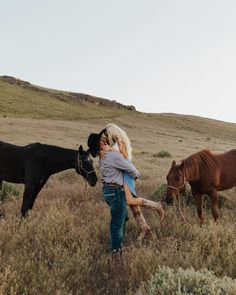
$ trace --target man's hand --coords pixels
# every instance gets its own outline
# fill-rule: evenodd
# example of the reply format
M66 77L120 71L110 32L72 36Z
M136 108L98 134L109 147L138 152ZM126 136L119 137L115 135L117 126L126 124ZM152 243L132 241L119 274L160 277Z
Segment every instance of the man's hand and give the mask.
M100 142L100 157L103 159L105 156L107 152L114 150L112 147L105 142Z

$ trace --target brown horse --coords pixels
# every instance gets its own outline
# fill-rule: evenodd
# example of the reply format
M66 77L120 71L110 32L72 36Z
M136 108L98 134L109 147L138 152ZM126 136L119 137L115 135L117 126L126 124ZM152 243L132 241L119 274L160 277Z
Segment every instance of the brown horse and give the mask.
M211 200L211 210L215 221L217 221L219 214L217 195L217 191L225 190L236 186L236 148L227 152L219 154L213 153L208 150L203 150L192 155L182 161L180 165L176 165L174 160L167 176L167 191L165 199L167 204L171 204L175 198L179 200L179 194L185 191L186 187L186 182L190 183L192 194L196 198L197 208L197 212L202 224L204 220L203 215L203 194L208 194Z

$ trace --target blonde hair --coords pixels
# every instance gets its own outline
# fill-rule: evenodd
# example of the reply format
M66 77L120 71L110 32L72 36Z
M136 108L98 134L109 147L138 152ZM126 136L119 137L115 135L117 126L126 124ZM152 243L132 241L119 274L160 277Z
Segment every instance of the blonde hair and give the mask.
M118 145L121 153L125 156L124 157L130 160L132 159L132 150L130 140L128 137L126 132L115 124L110 123L105 126L107 133L109 145L113 146L116 141Z

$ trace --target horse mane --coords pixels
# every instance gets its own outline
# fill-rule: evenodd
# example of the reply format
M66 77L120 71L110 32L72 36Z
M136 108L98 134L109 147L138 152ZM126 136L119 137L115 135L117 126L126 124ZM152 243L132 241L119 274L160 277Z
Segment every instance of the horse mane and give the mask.
M200 179L200 175L202 168L208 173L213 172L216 168L216 164L214 160L214 156L212 152L208 149L204 149L192 155L185 159L181 161L180 167L184 169L185 177L186 177L188 181L196 181Z

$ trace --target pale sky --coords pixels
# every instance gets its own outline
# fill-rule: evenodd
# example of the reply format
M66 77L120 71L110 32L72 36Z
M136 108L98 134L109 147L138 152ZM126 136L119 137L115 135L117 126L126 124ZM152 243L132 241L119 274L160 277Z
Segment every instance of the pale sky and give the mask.
M118 101L122 103L135 106L138 111L157 113L166 112L197 115L236 123L236 0L91 0L0 0L0 75L10 75L44 87L85 93Z

